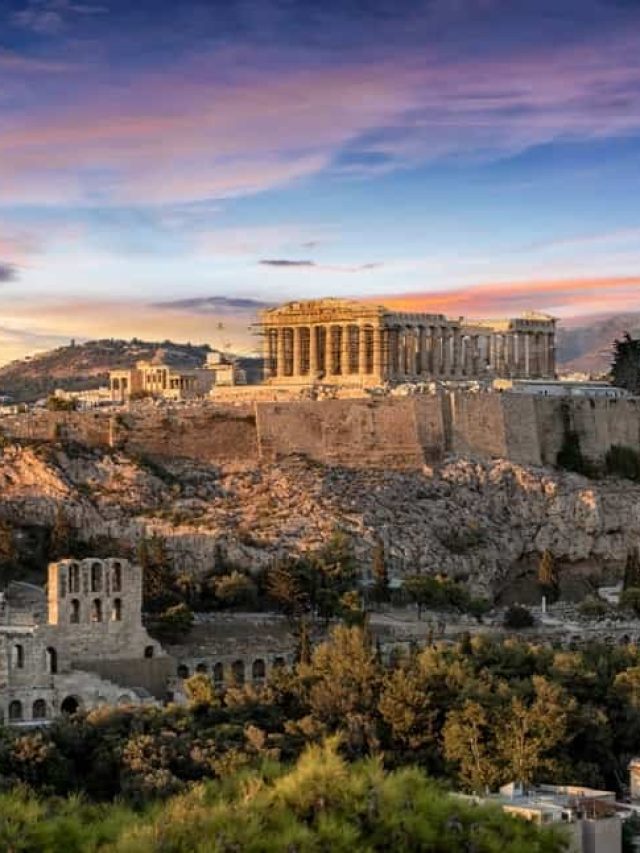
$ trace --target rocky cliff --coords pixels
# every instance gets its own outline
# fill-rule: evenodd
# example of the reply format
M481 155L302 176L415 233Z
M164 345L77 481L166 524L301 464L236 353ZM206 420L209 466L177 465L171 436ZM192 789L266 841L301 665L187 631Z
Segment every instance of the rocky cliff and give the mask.
M321 545L338 526L352 534L362 567L368 568L376 541L382 540L392 573L442 571L472 582L477 589L499 595L516 587L533 574L540 554L547 548L556 557L564 579L611 577L620 572L629 550L640 542L640 487L617 480L589 481L581 477L502 461L472 462L452 457L436 469L415 472L361 470L320 466L297 457L275 464L219 467L187 461L151 466L120 453L50 445L5 447L0 458L0 517L19 527L50 526L63 514L84 541L114 538L125 548L134 548L140 537L154 533L164 538L176 570L197 574L212 570L220 556L256 571L279 554L297 554Z

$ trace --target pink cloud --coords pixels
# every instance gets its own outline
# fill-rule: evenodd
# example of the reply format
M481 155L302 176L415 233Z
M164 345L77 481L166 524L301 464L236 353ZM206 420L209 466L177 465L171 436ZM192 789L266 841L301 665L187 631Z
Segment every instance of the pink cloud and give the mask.
M395 295L369 301L379 301L391 307L417 311L436 311L451 315L490 316L506 316L528 310L543 310L560 315L574 313L586 314L630 310L640 310L640 276L624 277L518 281L479 285L455 290Z
M501 58L472 57L461 61L429 54L410 54L394 61L354 60L348 63L300 68L262 67L259 54L250 56L247 70L239 71L238 56L222 54L161 71L144 73L125 84L79 78L59 96L27 113L7 116L0 139L0 176L4 199L160 203L253 193L325 170L343 149L382 154L392 166L451 156L477 157L500 156L555 139L579 139L621 135L640 130L640 59L632 39L621 35L613 41Z

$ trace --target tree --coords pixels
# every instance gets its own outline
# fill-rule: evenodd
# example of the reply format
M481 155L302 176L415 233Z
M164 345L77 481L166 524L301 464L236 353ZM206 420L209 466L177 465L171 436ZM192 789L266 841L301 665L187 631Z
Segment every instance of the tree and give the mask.
M496 728L496 753L504 762L506 778L527 784L536 780L541 770L549 767L549 755L557 744L565 742L568 716L575 708L575 703L560 686L541 676L534 675L532 681L534 689L534 699L528 704L519 696L513 697L507 710L498 717Z
M143 571L143 607L148 612L159 612L179 601L175 589L175 577L170 567L164 540L154 534L152 537L141 540L137 548L137 560Z
M640 586L626 588L622 593L619 600L619 608L625 610L631 610L635 616L640 616Z
M640 552L638 547L634 547L628 552L625 566L623 584L623 589L625 590L636 587L640 587Z
M385 555L384 543L379 539L374 547L372 565L372 571L374 582L373 592L374 600L378 602L386 602L389 598L389 578Z
M296 568L292 561L280 560L267 570L266 584L267 594L283 613L289 616L300 615L309 609L308 597L303 589L296 571Z
M504 620L505 627L513 629L525 628L533 626L535 622L534 618L528 608L516 604L509 607L505 613Z
M633 339L626 331L622 338L614 340L614 349L611 375L615 385L626 389L634 395L640 394L640 339Z
M554 558L550 551L547 548L543 553L540 560L538 570L538 582L542 593L550 604L558 600L559 594L559 582L557 570Z
M499 769L494 759L494 745L492 737L493 723L485 709L476 701L466 700L461 709L449 711L443 731L445 758L458 764L461 781L467 789L477 793L484 793L491 790L496 784L499 778Z
M194 709L201 709L214 707L218 707L220 703L213 684L209 676L203 673L197 673L183 681L183 689L188 700L190 707Z
M178 643L183 641L188 635L193 625L193 613L185 603L181 603L170 607L161 613L156 615L150 620L148 625L150 633L161 641L172 643Z
M232 573L221 577L215 581L215 591L216 599L224 606L234 607L245 606L254 607L257 600L257 588L255 584L247 575L237 571L233 571Z
M412 666L408 669L396 668L385 677L379 702L379 709L383 719L389 728L392 741L392 755L396 755L398 749L403 750L412 761L421 759L415 752L427 749L433 750L436 737L435 727L437 712L433 705L430 694L425 690L424 683L416 666Z

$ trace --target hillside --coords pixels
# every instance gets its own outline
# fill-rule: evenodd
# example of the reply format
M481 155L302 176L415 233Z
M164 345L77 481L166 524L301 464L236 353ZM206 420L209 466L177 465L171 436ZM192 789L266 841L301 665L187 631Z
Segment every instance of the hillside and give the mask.
M154 342L137 340L102 339L63 347L10 363L0 368L0 394L8 395L18 402L29 402L47 395L57 388L69 390L83 390L97 387L106 383L109 369L132 367L138 360L151 359L161 352L163 360L171 364L193 367L201 366L211 349L209 345L178 344L170 341ZM257 370L258 359L240 359L241 365L251 373Z
M615 339L621 337L624 332L628 332L634 337L640 337L640 313L623 313L589 318L581 317L561 322L558 332L558 366L564 370L590 373L595 375L607 373L610 367L612 346Z

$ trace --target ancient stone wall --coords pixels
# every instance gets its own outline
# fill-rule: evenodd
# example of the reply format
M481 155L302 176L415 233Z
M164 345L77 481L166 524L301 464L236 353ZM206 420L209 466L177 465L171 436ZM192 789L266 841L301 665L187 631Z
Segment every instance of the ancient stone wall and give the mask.
M444 435L440 405L436 398L404 398L360 401L332 400L313 402L258 404L256 408L260 457L266 459L274 459L294 453L304 454L315 461L349 466L398 467L415 468L423 465L427 458L432 461L442 456L444 449Z
M182 407L137 407L114 415L107 412L65 413L41 412L1 418L0 431L10 437L48 441L66 439L97 447L120 448L126 452L161 460L182 457L215 464L256 462L260 459L270 460L297 453L321 463L368 467L418 468L441 459L446 451L469 456L504 458L523 464L554 464L567 428L579 434L583 455L600 461L613 443L640 448L640 401L633 399L539 397L525 394L456 392L435 396L394 397L224 404L210 402Z

